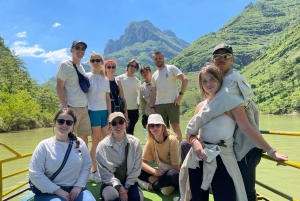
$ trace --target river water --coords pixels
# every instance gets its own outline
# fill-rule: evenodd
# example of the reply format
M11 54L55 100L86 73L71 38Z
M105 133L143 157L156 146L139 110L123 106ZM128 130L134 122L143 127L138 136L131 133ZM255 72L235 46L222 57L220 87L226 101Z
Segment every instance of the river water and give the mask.
M300 170L290 167L276 166L276 163L262 159L262 160L257 169L257 180L295 198L300 199ZM0 133L0 142L9 146L22 155L27 153L31 153L39 142L44 139L53 136L53 128L44 128L42 129L5 133ZM260 116L260 130L298 131L300 131L300 115L277 115L279 116L270 115L268 116ZM270 145L275 148L280 152L288 155L290 161L300 162L300 153L299 149L300 145L300 137L290 136L268 135L263 135ZM19 170L28 168L30 157L15 162L11 162L3 164L3 176ZM7 191L10 187L28 180L28 172L17 176L3 180L3 192ZM257 186L257 190L273 200L285 200L282 198L277 196L269 191ZM136 126L135 135L141 140L142 144L145 144L145 140L142 127L139 121ZM0 160L7 158L13 157L14 155L2 147L0 147ZM188 120L188 119L182 117L181 122L181 128L183 132ZM25 196L29 194L28 193L11 200L15 201L20 200Z

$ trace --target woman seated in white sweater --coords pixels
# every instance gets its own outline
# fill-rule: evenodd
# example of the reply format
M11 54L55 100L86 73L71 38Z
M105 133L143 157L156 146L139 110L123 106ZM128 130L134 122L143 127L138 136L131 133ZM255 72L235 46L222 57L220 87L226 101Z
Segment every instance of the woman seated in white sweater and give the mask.
M74 113L71 109L65 108L58 111L54 118L54 122L56 129L55 135L52 137L44 140L40 142L34 151L29 166L29 174L30 180L38 190L36 190L34 200L37 201L50 201L54 200L61 201L95 201L95 199L91 193L85 187L89 175L92 162L89 152L83 140L75 136L72 132L77 120ZM70 148L69 156L67 158L65 164L59 173L57 174L58 171L61 167L68 149ZM54 175L58 175L53 179Z

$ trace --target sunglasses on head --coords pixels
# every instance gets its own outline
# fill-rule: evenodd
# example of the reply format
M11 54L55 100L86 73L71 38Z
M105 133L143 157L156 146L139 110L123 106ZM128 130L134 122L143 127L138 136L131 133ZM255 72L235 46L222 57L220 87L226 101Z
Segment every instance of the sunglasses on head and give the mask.
M138 66L134 65L130 64L132 65L128 65L133 68L138 68L136 67Z
M85 51L87 49L84 47L75 46L76 51L77 50L80 50Z
M229 59L233 57L233 54L229 53L225 53L227 54L215 54L213 55L213 59L217 60L221 58L222 57L225 59Z
M116 69L116 66L107 66L107 69Z
M66 122L67 127L68 126L72 126L74 122L71 120L58 119L56 120L59 125L62 125Z
M112 121L111 125L113 126L117 126L118 124L122 125L126 122L125 121L121 119L121 121L120 119L118 123L117 121Z
M155 128L160 128L161 126L161 124L149 124L149 127L152 128L157 127Z
M102 61L101 59L91 59L90 62L92 63L97 62L98 63Z

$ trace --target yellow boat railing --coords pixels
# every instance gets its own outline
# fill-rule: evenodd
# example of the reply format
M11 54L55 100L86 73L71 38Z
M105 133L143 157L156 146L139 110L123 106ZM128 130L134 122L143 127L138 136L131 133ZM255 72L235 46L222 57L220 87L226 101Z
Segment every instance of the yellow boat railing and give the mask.
M22 183L16 186L5 192L3 192L3 180L14 176L17 175L21 174L25 172L28 172L28 168L15 172L14 173L3 176L3 164L9 162L25 158L32 156L32 153L30 153L22 155L17 152L8 146L2 143L0 143L0 145L15 155L14 157L9 158L2 160L0 160L0 200L2 200L4 196L5 196L15 191L28 184L28 181Z
M12 188L5 192L3 192L3 180L23 173L28 172L28 168L19 171L3 176L3 164L9 162L25 158L32 156L32 153L29 153L22 155L3 143L0 143L0 145L15 155L14 157L9 158L1 160L0 161L0 200L3 200L3 197L15 191L28 184L28 181L22 183ZM267 189L288 200L293 201L300 201L296 199L277 190L258 181L255 183ZM273 161L280 164L290 166L295 168L300 169L300 164L299 162L289 161L277 161L275 160L271 157L265 154L262 154L262 158ZM300 138L300 132L296 132L274 131L269 131L261 130L261 133L264 134L282 135L289 136L299 136ZM12 196L8 198L4 200L8 200L11 198L28 190L30 189L26 187L26 189L16 193ZM258 199L261 200L269 200L267 199L261 198L263 199Z

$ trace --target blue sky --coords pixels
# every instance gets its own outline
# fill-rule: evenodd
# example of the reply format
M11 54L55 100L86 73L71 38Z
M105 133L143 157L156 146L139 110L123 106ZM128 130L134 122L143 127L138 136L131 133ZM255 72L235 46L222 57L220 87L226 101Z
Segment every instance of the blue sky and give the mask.
M76 39L80 39L86 42L88 46L85 58L81 61L86 61L92 51L103 53L106 42L110 39L116 40L123 34L126 27L131 21L137 21L148 20L155 26L162 30L172 30L178 37L191 43L204 35L221 28L226 22L239 13L251 2L255 3L258 0L232 0L228 1L218 0L111 0L87 0L83 1L75 0L25 0L0 0L0 17L1 21L0 30L0 36L5 40L5 45L16 52L25 63L31 76L41 83L50 78L55 76L58 64L62 61L70 58L71 55L69 51L72 41Z

